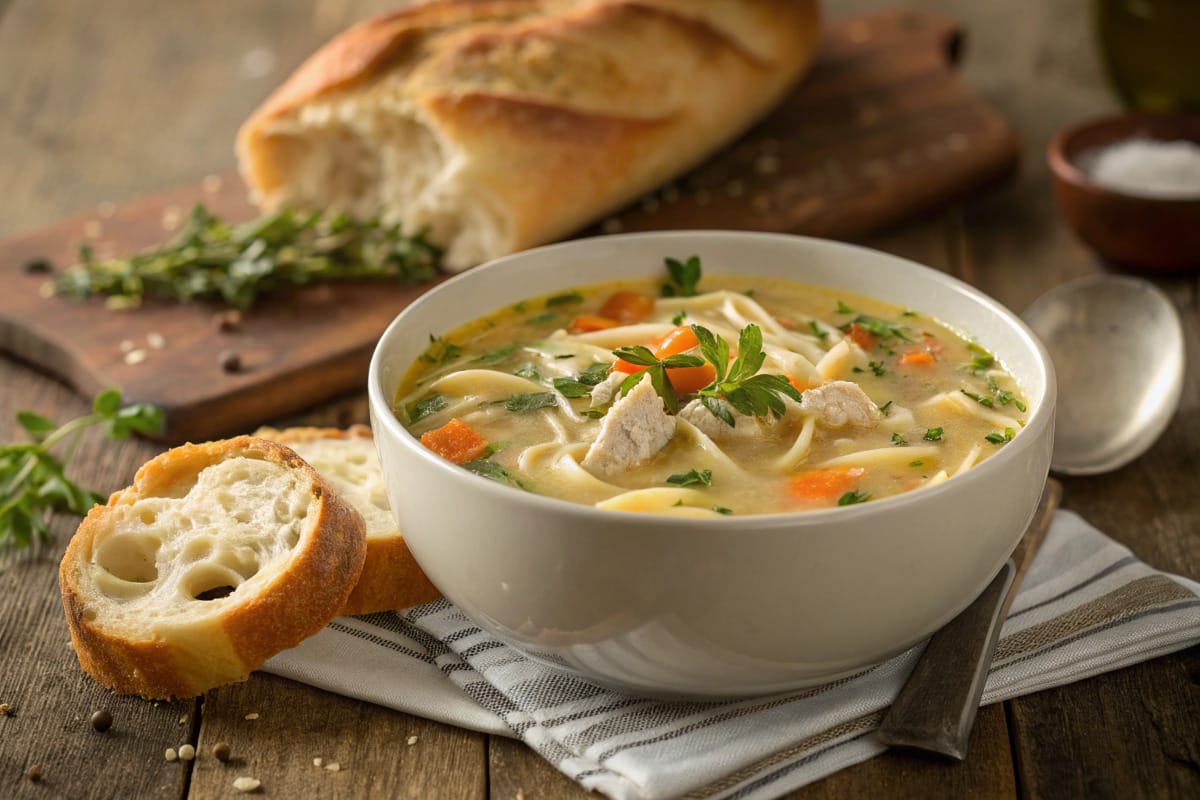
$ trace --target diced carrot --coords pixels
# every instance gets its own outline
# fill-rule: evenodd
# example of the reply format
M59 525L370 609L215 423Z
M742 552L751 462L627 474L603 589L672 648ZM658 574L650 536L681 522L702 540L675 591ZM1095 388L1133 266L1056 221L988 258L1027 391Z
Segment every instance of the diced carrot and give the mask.
M606 300L599 310L601 316L610 318L626 324L639 322L647 318L654 311L655 301L653 297L629 291L617 291Z
M676 392L687 394L698 391L711 383L717 374L713 365L707 363L696 367L675 367L666 369L666 375ZM698 338L690 326L679 326L660 339L655 348L655 355L660 359L672 355L684 353L699 346Z
M605 316L586 314L580 314L571 322L568 329L570 333L584 333L597 331L619 326L622 323L618 320Z
M442 426L424 433L420 438L422 444L444 458L456 464L461 464L479 458L488 448L487 440L467 424L456 418L454 418Z
M666 334L656 341L652 348L656 356L661 359L667 356L680 354L699 346L698 338L690 326L679 326Z
M936 360L932 354L923 350L903 353L898 359L898 364L902 366L922 366L933 365Z
M868 349L877 343L878 337L868 331L863 327L857 323L852 323L846 336L864 350Z
M851 490L866 470L861 467L830 467L805 471L793 476L789 484L789 493L794 497L804 500L813 501L832 500Z

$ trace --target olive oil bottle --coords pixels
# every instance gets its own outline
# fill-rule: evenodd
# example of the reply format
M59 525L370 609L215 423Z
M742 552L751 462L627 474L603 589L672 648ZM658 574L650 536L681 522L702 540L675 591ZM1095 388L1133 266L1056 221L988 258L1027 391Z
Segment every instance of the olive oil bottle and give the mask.
M1101 52L1112 83L1124 102L1131 107L1154 111L1185 110L1200 111L1200 0L1094 0L1095 20Z

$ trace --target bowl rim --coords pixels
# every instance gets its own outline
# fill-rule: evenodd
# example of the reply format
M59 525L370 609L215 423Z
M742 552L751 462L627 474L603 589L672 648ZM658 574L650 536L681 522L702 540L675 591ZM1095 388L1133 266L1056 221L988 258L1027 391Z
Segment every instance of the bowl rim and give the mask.
M1143 123L1181 118L1194 119L1200 122L1200 114L1188 112L1159 112L1135 110L1131 111L1120 111L1084 119L1068 125L1055 133L1047 144L1046 157L1051 172L1054 177L1097 199L1121 200L1169 206L1200 205L1200 196L1156 196L1131 193L1097 183L1067 155L1073 140L1086 132L1106 126L1128 127L1114 142L1121 141L1137 131ZM1194 141L1200 146L1200 138Z
M795 234L731 230L665 230L594 236L541 246L505 256L459 273L429 290L399 312L380 337L372 354L368 374L368 402L374 421L386 431L376 431L377 447L380 435L388 435L422 462L425 469L435 470L502 502L525 504L532 510L618 523L632 513L653 518L656 526L685 529L699 525L738 532L824 525L836 521L884 516L916 503L930 503L968 481L986 480L1005 470L1043 436L1052 436L1052 425L1058 397L1054 366L1044 345L1018 315L985 293L958 278L906 258L859 245ZM387 358L386 345L399 333L409 315L459 284L472 281L480 271L503 269L534 254L540 256L558 251L565 253L600 242L672 240L682 236L692 239L790 240L810 246L826 247L899 262L974 300L1014 328L1024 346L1037 355L1036 362L1044 388L1042 400L1033 409L1020 433L993 455L964 472L938 484L860 504L820 509L723 515L714 518L678 517L604 508L517 489L462 469L422 446L393 413L393 401L384 394L382 375ZM549 286L547 293L581 284L577 281ZM447 329L451 330L467 323L470 319L453 322Z

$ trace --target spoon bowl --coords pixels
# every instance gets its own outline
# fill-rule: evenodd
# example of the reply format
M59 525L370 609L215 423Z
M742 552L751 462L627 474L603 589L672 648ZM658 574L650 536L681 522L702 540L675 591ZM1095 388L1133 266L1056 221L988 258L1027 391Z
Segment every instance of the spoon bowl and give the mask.
M1184 378L1184 344L1182 324L1172 303L1161 290L1145 280L1122 276L1101 275L1082 278L1052 289L1033 303L1022 316L1048 349L1057 371L1059 398L1051 469L1067 475L1090 475L1116 470L1143 454L1162 434L1178 406Z

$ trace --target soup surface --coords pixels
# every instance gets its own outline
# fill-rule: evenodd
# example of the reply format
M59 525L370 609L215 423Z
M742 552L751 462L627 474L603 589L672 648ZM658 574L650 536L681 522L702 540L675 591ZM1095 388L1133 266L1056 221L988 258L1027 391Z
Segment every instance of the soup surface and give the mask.
M705 275L697 291L699 264L673 262L673 280L599 284L518 303L432 340L402 381L395 406L396 415L428 448L476 473L528 491L599 507L691 516L785 512L868 502L946 480L997 452L1020 431L1027 410L1019 385L988 352L948 327L918 312L842 291L779 280Z

